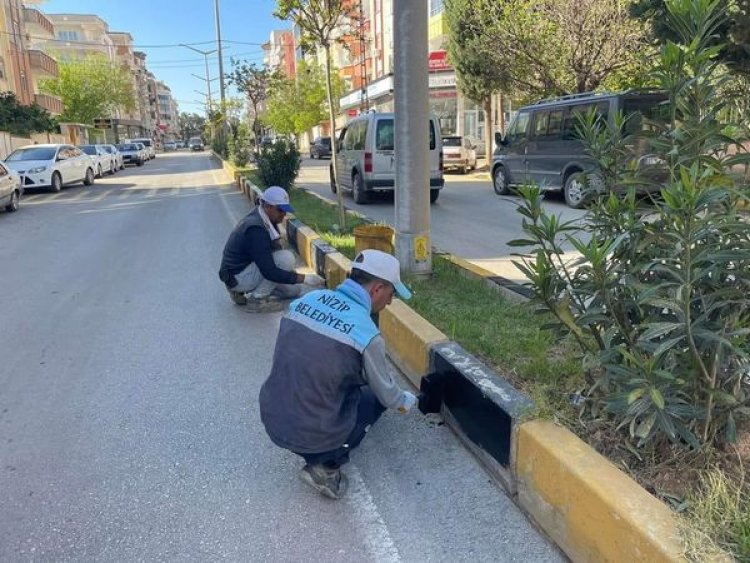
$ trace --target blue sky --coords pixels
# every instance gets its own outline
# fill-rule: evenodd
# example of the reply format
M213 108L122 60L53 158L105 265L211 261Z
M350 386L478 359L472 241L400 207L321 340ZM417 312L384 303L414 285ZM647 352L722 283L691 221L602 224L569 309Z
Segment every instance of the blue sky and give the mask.
M204 113L204 107L193 102L206 99L194 90L205 92L205 81L191 76L191 72L205 78L204 57L182 46L156 47L184 43L200 43L193 46L202 51L215 50L214 0L46 0L37 6L43 13L85 13L97 15L108 22L111 31L128 31L133 37L136 48L147 53L147 67L159 78L169 85L182 111ZM262 63L262 50L260 45L268 40L272 29L290 29L290 24L274 18L272 14L276 4L275 0L220 0L222 43L225 74L231 70L230 57ZM209 56L209 71L211 78L218 77L218 58L215 53ZM211 82L212 96L217 101L219 88L218 80ZM236 91L228 87L227 95L237 96Z

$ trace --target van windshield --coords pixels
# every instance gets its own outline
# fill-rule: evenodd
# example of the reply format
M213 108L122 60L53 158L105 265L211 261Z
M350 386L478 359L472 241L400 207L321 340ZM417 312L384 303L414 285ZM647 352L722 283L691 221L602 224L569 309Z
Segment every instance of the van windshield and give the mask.
M461 145L461 138L459 137L443 137L442 141L444 147L460 147Z

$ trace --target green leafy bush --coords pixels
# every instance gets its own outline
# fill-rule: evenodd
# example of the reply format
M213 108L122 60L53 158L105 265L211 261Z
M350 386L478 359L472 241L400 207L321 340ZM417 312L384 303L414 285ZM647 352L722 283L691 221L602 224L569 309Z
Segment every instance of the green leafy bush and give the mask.
M288 189L292 186L298 174L301 162L300 154L297 148L293 143L283 140L277 140L271 146L262 148L256 158L257 171L264 185L269 186L277 185L282 187Z
M595 417L605 413L639 445L666 440L698 449L701 443L736 442L738 420L750 418L750 343L750 238L747 179L736 169L750 161L745 150L746 128L719 120L727 100L717 94L726 74L716 58L720 49L711 42L724 17L716 0L667 0L668 22L681 41L664 44L652 79L668 94L667 119L634 133L623 116L616 119L614 129L589 117L581 119L579 130L590 155L596 162L597 189L590 192L591 204L583 222L565 222L543 210L540 191L534 187L521 188L524 238L511 244L534 247L518 264L529 279L537 301L556 316L558 328L576 339L591 366L586 406ZM662 166L661 182L654 186L654 176L627 163L626 147L641 142ZM638 187L658 188L658 195L644 206ZM572 248L579 256L572 262L565 252Z

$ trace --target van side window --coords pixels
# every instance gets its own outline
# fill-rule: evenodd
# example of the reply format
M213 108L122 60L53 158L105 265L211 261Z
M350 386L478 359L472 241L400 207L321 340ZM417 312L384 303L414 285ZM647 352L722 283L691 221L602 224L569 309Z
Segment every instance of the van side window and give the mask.
M353 134L353 150L365 150L365 146L366 134L368 122L366 121L361 121L355 124L354 128L355 130Z
M600 102L595 104L591 103L570 106L565 117L563 127L563 139L570 140L580 139L577 131L580 121L587 113L593 109L597 113L597 118L606 123L609 111L609 102Z
M556 137L560 135L562 131L563 116L563 112L561 108L561 110L554 110L549 113L549 117L547 130L546 135L549 137Z
M344 150L353 150L354 142L354 136L356 132L356 124L351 124L348 128L345 133L343 142L344 146Z
M430 120L429 135L429 146L430 150L434 150L436 147L436 139L435 126L432 120Z
M382 119L377 121L375 146L376 150L394 150L395 142L394 121L391 119Z
M517 115L506 135L506 142L511 143L516 142L525 138L530 118L530 112L519 112Z
M549 114L548 110L543 112L536 112L534 119L534 137L545 137L549 118Z

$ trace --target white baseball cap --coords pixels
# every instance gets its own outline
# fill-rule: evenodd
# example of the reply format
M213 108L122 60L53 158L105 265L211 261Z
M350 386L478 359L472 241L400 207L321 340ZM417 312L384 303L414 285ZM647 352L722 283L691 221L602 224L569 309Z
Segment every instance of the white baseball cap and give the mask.
M388 282L393 285L398 296L406 301L411 297L411 293L405 285L401 282L400 275L400 265L397 259L393 256L389 254L378 250L368 249L361 252L357 255L351 265L352 269L358 269L378 278Z
M266 189L261 197L262 201L270 205L276 206L285 212L295 212L289 201L289 197L286 191L281 186L271 186Z

